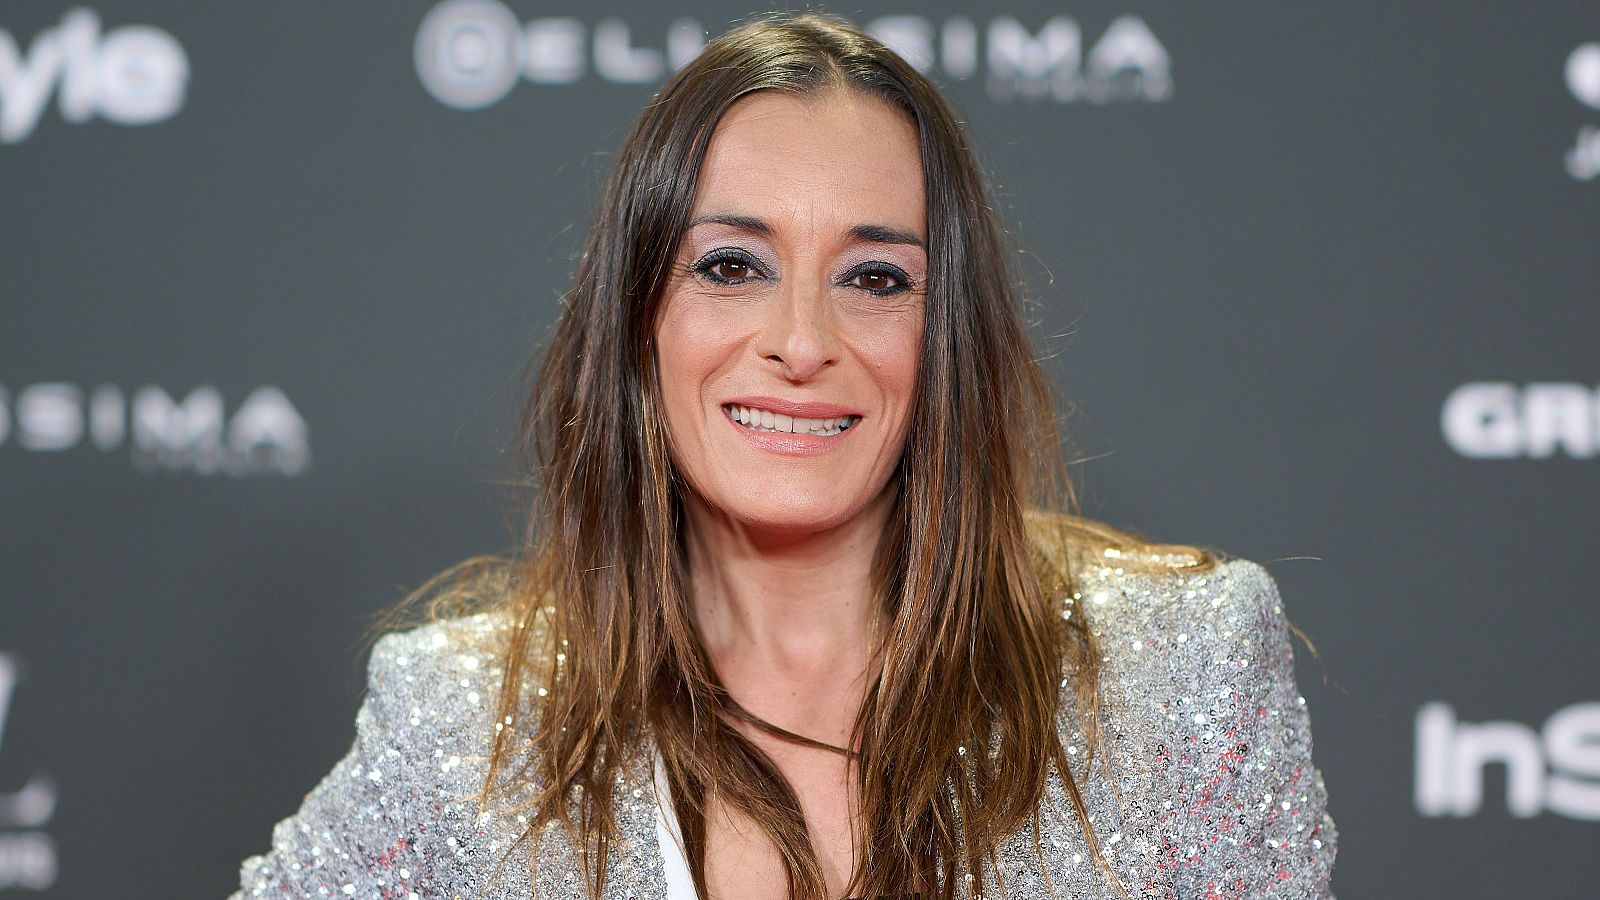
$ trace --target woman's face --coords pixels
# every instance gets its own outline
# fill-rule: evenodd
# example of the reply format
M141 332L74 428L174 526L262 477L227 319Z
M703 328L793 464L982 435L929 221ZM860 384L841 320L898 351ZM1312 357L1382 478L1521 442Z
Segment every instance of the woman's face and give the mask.
M910 118L881 100L841 91L806 97L761 90L741 99L719 120L701 170L689 228L683 237L656 324L656 349L673 460L698 498L732 519L753 527L789 531L831 528L849 521L881 494L901 455L914 395L923 324L927 269L924 188L917 134Z

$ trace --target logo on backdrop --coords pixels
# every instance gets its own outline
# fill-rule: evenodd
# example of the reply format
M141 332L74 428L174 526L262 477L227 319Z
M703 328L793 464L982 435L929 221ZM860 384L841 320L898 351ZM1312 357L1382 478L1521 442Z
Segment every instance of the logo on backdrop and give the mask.
M10 783L9 777L0 780L0 890L15 888L42 890L50 888L56 880L58 868L56 848L50 836L42 830L52 818L57 802L57 787L49 776L36 773L29 777L18 790L6 790ZM21 666L14 655L0 653L0 751L4 746L5 729ZM0 763L4 763L5 756L0 752Z
M1429 702L1418 710L1415 723L1415 807L1420 814L1432 817L1478 815L1482 809L1485 768L1492 763L1505 765L1506 808L1513 817L1530 818L1545 812L1579 820L1600 820L1600 702L1576 703L1555 711L1537 732L1527 725L1509 721L1471 723L1458 721L1454 708L1443 702Z
M172 471L239 476L264 474L299 475L310 465L307 423L280 389L269 385L256 388L229 415L220 390L210 385L197 386L180 401L159 386L147 385L135 390L130 401L122 388L104 383L89 391L71 383L41 382L18 388L14 396L0 384L0 449L9 443L25 451L59 452L87 444L107 453L128 447L135 466L144 472Z
M1600 110L1600 42L1590 42L1578 46L1568 57L1565 67L1565 81L1574 98L1591 109ZM1573 146L1566 152L1565 163L1567 171L1575 180L1588 181L1600 176L1600 126L1592 125L1581 126Z
M0 143L19 143L33 134L54 93L63 119L78 125L96 116L120 125L143 125L162 121L176 114L184 103L189 74L189 62L181 45L170 33L148 25L125 25L104 32L95 11L77 7L64 14L59 24L41 30L25 47L8 31L0 28Z
M543 17L524 23L500 0L444 0L433 7L420 22L413 49L417 71L424 88L443 104L468 111L493 106L522 81L552 85L577 83L590 71L603 80L620 84L654 83L687 64L704 49L706 30L692 18L678 18L668 26L661 46L638 46L626 21L607 17L591 26L576 17ZM1142 19L1128 14L1117 18L1089 45L1077 20L1057 15L1033 30L1011 16L998 16L981 23L959 16L941 20L919 15L891 15L872 20L863 27L924 73L936 69L955 81L983 76L988 93L997 100L1034 99L1065 103L1162 102L1173 94L1169 53Z
M1590 459L1600 455L1600 389L1577 383L1534 383L1523 386L1502 382L1469 382L1454 389L1442 404L1441 429L1447 444L1460 455L1477 459L1550 458L1558 453L1571 458Z

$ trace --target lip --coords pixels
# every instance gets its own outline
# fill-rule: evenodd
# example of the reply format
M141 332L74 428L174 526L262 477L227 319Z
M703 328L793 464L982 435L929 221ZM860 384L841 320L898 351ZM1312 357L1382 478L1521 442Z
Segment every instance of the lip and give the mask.
M717 414L722 419L743 438L758 449L784 456L799 457L818 456L838 449L861 428L862 415L849 408L835 404L815 402L795 403L768 397L742 397L726 401L720 405ZM853 415L859 417L851 427L837 434L823 435L755 431L733 420L727 413L725 407L730 405L754 407L788 415L809 418L831 418Z
M853 414L859 419L864 417L859 409L832 403L810 401L804 402L786 401L779 398L767 396L743 396L722 400L719 406L726 407L732 405L757 408L796 417L813 418L835 418Z

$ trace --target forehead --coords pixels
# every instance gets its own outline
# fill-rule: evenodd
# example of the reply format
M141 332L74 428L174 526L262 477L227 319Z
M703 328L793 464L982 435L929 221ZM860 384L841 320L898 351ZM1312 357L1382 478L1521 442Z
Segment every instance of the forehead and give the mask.
M855 218L867 213L890 224L922 232L924 209L923 177L917 131L908 116L885 101L850 91L837 90L804 96L764 89L740 99L725 113L714 131L698 182L695 210L742 212L783 217L817 218L828 214Z

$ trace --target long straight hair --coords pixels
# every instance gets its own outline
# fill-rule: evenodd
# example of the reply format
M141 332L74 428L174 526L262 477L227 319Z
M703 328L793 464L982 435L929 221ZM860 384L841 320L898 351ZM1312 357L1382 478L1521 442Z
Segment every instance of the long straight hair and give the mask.
M876 39L829 15L781 13L754 18L714 40L655 94L621 147L523 414L521 445L535 500L516 574L499 602L517 623L505 650L495 738L484 793L532 787L526 837L536 847L544 826L560 822L574 839L594 895L605 885L607 849L618 835L610 813L617 776L649 733L662 757L697 892L706 896L706 808L711 797L759 825L779 852L792 898L826 900L824 877L796 794L770 757L732 725L739 714L704 650L691 615L682 482L669 457L652 326L695 197L698 174L716 123L735 101L756 91L853 91L885 101L911 119L919 137L926 198L929 271L918 385L906 445L891 481L896 500L873 564L874 599L888 624L876 649L882 663L852 727L862 819L851 896L954 896L963 875L972 894L986 893L983 864L1006 836L1035 821L1052 768L1057 773L1094 858L1119 888L1089 821L1078 772L1063 752L1056 721L1065 677L1092 749L1101 744L1096 702L1100 663L1085 618L1062 615L1061 598L1072 590L1068 548L1097 541L1140 542L1074 516L1048 384L1026 338L1006 242L982 173L947 102L927 79Z

